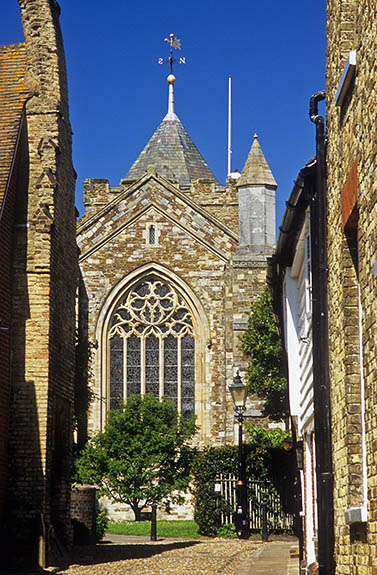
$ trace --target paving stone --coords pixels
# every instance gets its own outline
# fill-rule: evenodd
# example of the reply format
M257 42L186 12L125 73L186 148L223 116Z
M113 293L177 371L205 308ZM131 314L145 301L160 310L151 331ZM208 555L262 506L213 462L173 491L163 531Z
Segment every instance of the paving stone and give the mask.
M290 556L293 541L280 541L263 543L253 540L245 541L241 540L207 539L194 540L182 539L160 539L156 542L152 542L147 538L110 535L100 545L77 548L69 563L59 571L59 575L87 575L128 574L135 573L143 575L182 575L188 572L193 575L298 575L298 559Z

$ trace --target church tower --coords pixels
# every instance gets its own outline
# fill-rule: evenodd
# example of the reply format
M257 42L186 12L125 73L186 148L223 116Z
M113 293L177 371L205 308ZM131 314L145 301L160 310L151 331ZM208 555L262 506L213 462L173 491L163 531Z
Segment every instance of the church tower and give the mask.
M274 243L274 196L276 185L257 140L254 143L239 181L228 179L226 186L220 185L175 113L174 102L175 77L168 75L168 112L118 186L112 188L106 179L84 181L84 203L87 211L78 224L77 239L80 250L81 289L80 308L80 333L92 342L93 356L92 385L96 398L88 423L93 431L104 427L108 410L116 407L133 393L151 393L171 399L183 415L195 415L200 445L232 443L234 436L233 406L228 388L238 369L243 376L249 362L240 351L240 337L246 328L250 304L264 289L266 278L266 258ZM252 415L260 416L259 405L252 403Z

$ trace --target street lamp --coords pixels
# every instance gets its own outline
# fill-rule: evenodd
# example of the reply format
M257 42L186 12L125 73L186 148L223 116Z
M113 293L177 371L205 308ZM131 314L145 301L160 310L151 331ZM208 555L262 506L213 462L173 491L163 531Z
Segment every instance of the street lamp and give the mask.
M247 496L245 464L242 441L242 426L244 419L245 404L247 395L247 391L246 387L243 383L238 371L234 379L234 383L229 386L229 390L231 394L239 427L238 452L238 470L237 493L237 508L234 517L234 523L236 527L237 536L241 539L247 539L249 536L249 521Z
M303 440L298 440L294 441L291 437L288 436L283 439L282 444L282 448L287 452L291 452L294 450L296 455L297 467L298 470L303 470L304 466L303 455Z

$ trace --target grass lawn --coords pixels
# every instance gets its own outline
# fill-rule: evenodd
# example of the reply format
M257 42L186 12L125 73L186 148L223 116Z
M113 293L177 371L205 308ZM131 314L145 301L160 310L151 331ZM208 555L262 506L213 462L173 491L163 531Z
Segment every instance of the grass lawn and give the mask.
M157 535L160 537L176 537L199 538L198 527L194 520L161 520L157 522ZM151 531L151 521L141 521L137 522L133 521L124 521L122 522L109 522L107 530L107 533L114 534L132 535L149 536Z

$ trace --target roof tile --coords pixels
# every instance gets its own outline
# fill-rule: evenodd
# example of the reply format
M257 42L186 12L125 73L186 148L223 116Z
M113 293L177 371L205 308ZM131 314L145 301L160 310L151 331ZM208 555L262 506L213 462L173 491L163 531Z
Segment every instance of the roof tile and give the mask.
M5 46L0 46L0 205L2 205L12 164L24 104L29 95L29 91L25 84L24 80L27 62L25 43Z
M215 177L188 134L176 114L172 113L166 115L141 153L128 172L125 178L128 180L138 179L142 176L149 170L150 166L154 166L157 173L169 179L177 180L181 187L190 186L192 180L197 179L210 179L217 182Z

